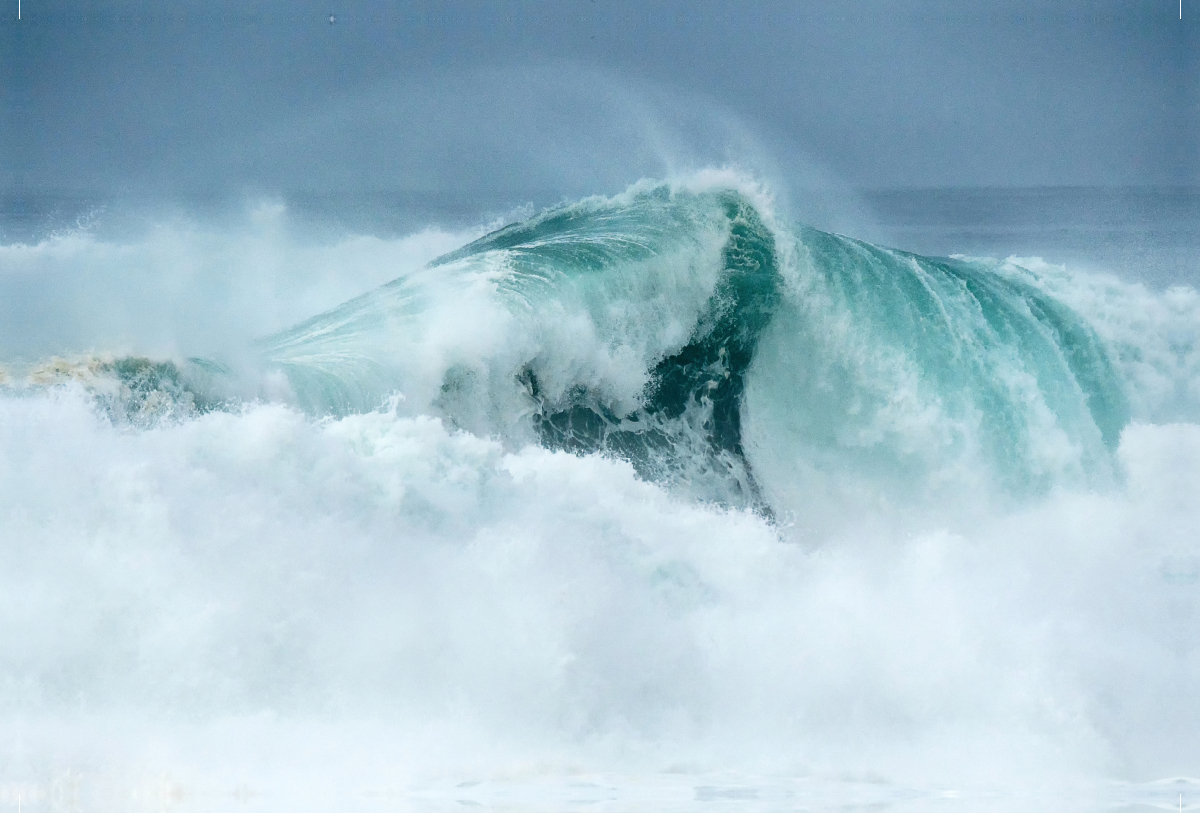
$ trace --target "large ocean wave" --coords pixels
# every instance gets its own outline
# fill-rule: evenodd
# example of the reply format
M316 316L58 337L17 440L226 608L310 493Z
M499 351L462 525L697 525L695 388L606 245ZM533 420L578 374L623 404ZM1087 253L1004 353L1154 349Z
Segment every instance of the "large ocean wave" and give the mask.
M785 222L761 187L731 173L713 172L559 206L487 234L424 265L407 260L396 280L257 342L214 341L173 354L95 350L5 361L0 371L0 640L0 713L13 737L0 748L16 791L48 809L61 777L88 774L86 804L114 807L159 793L257 792L271 806L367 790L496 804L569 806L571 776L609 776L579 798L625 799L648 787L696 800L855 798L874 805L929 800L948 790L1086 789L1080 799L1159 799L1176 785L1117 790L1104 782L1181 776L1200 758L1196 615L1200 554L1194 535L1200 452L1196 292L1180 287L1164 293L1027 259L928 258ZM8 287L27 268L112 267L115 260L203 264L215 242L184 231L181 252L114 245L78 235L0 249ZM330 267L365 252L358 239L318 250ZM372 275L396 259L372 243ZM249 238L238 232L214 252L223 258ZM486 791L452 790L468 779Z

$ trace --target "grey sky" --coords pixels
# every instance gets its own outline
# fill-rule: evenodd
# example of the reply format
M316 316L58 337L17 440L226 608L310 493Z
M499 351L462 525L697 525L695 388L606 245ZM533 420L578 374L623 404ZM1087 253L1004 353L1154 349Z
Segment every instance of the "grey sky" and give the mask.
M829 182L864 188L905 186L1182 184L1200 182L1200 0L1186 0L1181 24L1176 0L997 2L645 2L598 0L437 2L358 0L134 3L22 0L22 21L12 12L0 24L3 71L0 183L8 187L141 194L388 190L515 199L532 189L567 194L607 192L637 178L700 164L736 161L800 185Z

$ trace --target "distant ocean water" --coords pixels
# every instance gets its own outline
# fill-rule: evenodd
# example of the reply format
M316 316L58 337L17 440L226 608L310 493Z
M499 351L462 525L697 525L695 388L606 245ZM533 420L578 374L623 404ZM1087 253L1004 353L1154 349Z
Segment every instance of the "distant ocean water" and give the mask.
M1132 187L938 188L867 190L857 194L871 219L871 231L889 245L926 255L1041 256L1050 262L1110 273L1159 288L1200 282L1200 187ZM450 228L472 226L490 217L508 215L515 202L540 207L558 203L561 196L549 190L521 196L465 196L451 192L384 191L346 194L302 192L282 195L294 215L339 230L395 237L434 224ZM107 196L30 190L0 195L0 242L33 241L51 232L123 219L120 205ZM219 200L193 197L172 206L203 211L221 208Z
M283 197L240 204L177 200L148 215L112 199L12 193L0 218L0 596L0 802L30 810L255 809L777 810L781 809L1044 810L1200 806L1200 705L1193 690L1200 677L1200 316L1197 190L925 190L864 195L886 244L790 221L755 179L718 169L492 219L502 205L430 196Z
M1161 289L1175 284L1196 285L1200 280L1200 187L1130 187L1124 188L1052 187L1048 188L891 190L865 193L866 200L879 219L891 243L921 254L964 254L983 256L1041 256L1049 262L1114 274Z

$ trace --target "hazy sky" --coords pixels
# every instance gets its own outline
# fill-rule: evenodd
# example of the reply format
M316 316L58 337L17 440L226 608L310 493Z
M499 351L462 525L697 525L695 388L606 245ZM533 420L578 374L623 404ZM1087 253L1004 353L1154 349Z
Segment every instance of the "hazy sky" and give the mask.
M248 2L22 0L20 22L14 0L0 25L3 92L0 183L9 188L170 193L305 190L402 190L435 194L518 195L527 189L606 193L634 179L701 164L733 161L804 184L829 182L864 188L905 186L1185 184L1200 181L1200 0L1184 0L1182 23L1177 0L994 2L759 2L591 0L446 2L359 0Z

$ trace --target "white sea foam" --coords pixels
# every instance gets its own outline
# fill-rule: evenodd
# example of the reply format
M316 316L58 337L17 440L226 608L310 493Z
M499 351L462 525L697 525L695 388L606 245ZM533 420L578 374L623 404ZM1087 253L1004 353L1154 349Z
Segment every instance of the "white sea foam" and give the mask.
M515 453L427 418L408 419L382 412L317 423L285 407L264 405L139 432L117 429L96 415L81 390L0 401L0 568L7 775L44 789L69 770L122 794L165 773L187 793L246 786L264 794L285 786L399 790L524 773L730 771L769 776L876 777L910 787L1044 787L1063 782L1183 774L1200 754L1200 711L1190 690L1200 665L1195 628L1200 555L1191 531L1200 519L1191 497L1200 485L1200 429L1192 425L1130 427L1120 446L1130 482L1122 495L1060 495L1015 514L993 517L968 533L832 534L808 548L787 542L758 516L679 502L617 462L529 448Z

